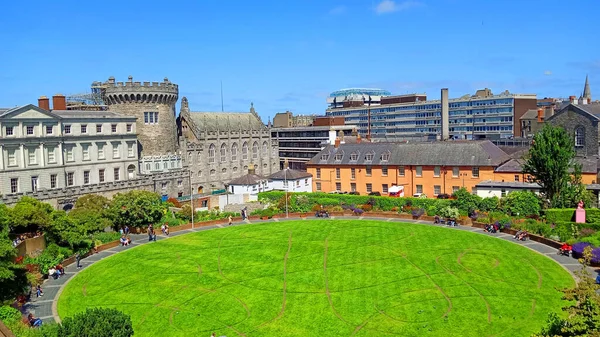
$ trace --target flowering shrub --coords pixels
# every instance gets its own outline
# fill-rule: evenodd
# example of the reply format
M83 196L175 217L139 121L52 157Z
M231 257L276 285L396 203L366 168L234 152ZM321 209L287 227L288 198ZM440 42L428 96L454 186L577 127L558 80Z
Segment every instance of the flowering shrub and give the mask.
M368 204L363 204L365 205L360 205L360 207L362 210L367 212L372 210L372 205Z
M359 208L355 208L355 207L351 209L355 214L362 214L365 212L361 209Z
M589 243L587 242L578 242L574 244L573 243L572 249L573 255L576 257L581 257L585 248L589 246L593 246Z

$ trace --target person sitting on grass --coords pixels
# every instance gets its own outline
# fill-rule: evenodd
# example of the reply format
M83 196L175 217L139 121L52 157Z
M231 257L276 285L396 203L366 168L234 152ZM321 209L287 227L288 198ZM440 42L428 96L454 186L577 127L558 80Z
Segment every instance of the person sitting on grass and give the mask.
M29 323L31 327L40 327L42 324L42 320L39 318L35 318L30 312L27 318Z
M129 244L126 236L124 235L122 235L120 239L120 242L122 246L127 246Z
M529 237L529 235L527 231L523 231L517 236L518 240L522 241L526 241Z

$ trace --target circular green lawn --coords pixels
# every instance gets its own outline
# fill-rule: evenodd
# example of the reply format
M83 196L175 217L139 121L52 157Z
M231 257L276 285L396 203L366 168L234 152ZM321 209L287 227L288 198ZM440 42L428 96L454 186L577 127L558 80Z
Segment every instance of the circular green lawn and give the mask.
M89 307L115 307L131 316L136 336L209 336L213 332L221 336L528 336L543 326L549 312L559 312L562 304L560 292L555 289L574 285L574 281L567 271L547 257L510 242L460 230L414 224L358 220L313 220L263 223L198 232L138 247L103 260L85 269L66 286L57 304L60 317L70 316Z

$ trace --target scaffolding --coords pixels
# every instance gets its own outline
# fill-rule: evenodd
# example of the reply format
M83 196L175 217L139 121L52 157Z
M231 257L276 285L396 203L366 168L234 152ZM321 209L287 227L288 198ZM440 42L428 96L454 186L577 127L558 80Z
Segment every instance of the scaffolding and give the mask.
M97 81L92 83L91 87L91 91L88 93L82 93L69 95L66 97L67 105L67 109L72 110L106 110L107 106L104 101L103 96L105 89L104 85L100 82Z

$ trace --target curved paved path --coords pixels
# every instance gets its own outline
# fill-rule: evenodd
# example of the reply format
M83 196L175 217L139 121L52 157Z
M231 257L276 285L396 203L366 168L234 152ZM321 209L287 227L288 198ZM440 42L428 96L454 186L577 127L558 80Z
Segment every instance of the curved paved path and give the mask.
M77 269L75 263L65 267L65 275L58 279L46 279L42 285L44 296L36 298L34 293L31 297L31 301L25 304L24 309L47 322L61 322L57 314L56 305L61 292L70 279L81 270L96 262L114 254L124 251L149 242L146 234L132 234L132 244L127 247L118 246L89 256L81 260L82 269ZM573 271L580 269L580 265L575 258L557 255L557 250L553 248L534 241L518 241L514 239L512 235L501 233L491 234L479 228L464 226L453 227L453 229L468 231L490 236L492 236L524 246L550 258L562 266L572 274ZM333 217L330 219L345 219L360 220L365 219L392 222L399 222L425 224L441 227L447 227L444 225L434 225L431 221L373 217L364 216L365 217ZM157 235L157 241L194 232L226 227L228 225L215 225L173 232L167 237L163 235ZM237 222L232 225L237 226L258 223L299 220L324 220L321 218L292 218L286 219L281 219L259 220ZM590 268L591 274L595 276L594 269Z

